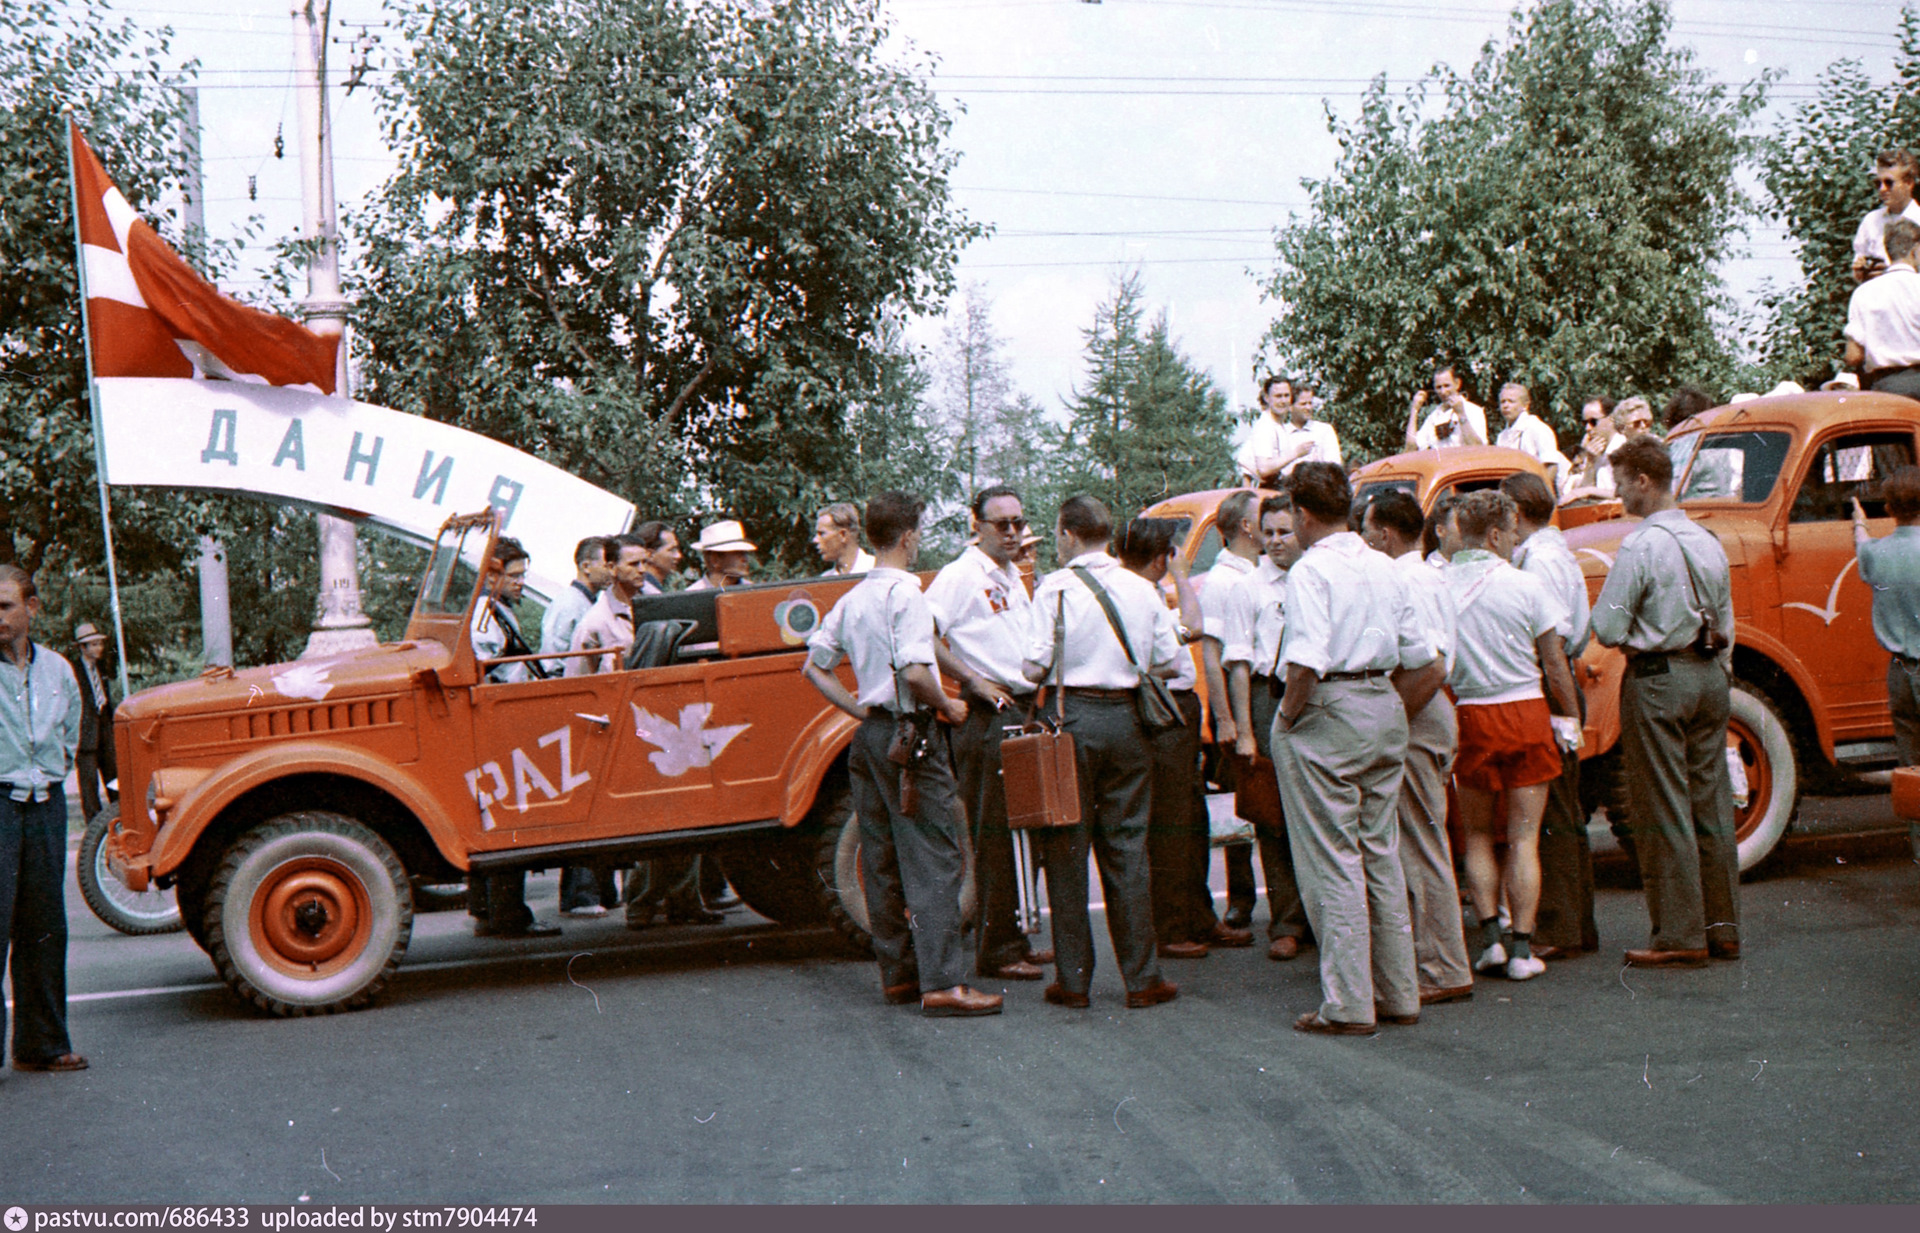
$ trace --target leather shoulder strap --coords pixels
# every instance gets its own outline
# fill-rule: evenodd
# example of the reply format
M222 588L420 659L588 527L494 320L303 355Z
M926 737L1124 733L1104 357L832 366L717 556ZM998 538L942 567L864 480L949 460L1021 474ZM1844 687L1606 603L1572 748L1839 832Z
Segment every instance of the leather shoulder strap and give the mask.
M1090 572L1081 566L1070 566L1073 572L1089 587L1102 609L1131 666L1139 673L1139 665L1126 635L1124 625L1108 592Z

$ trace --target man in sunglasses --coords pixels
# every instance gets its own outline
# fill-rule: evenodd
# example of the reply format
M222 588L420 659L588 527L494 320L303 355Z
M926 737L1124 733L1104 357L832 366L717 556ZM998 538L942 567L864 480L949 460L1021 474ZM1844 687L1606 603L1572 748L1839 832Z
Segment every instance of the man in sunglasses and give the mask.
M968 719L952 733L952 753L959 792L971 829L976 865L977 908L974 929L977 973L990 979L1039 980L1050 954L1034 955L1016 917L1018 887L1001 770L1000 745L1005 724L1018 724L1036 689L1021 670L1029 630L1030 596L1014 562L1029 528L1020 496L1014 489L1001 485L983 489L972 499L971 520L976 542L937 574L925 594L944 647L934 644L940 668L960 681Z
M1920 161L1906 148L1894 148L1877 155L1872 179L1883 206L1868 213L1859 224L1853 243L1852 273L1856 282L1863 282L1886 272L1889 261L1884 239L1886 226L1896 218L1905 218L1920 226L1920 206L1914 199L1916 179L1920 179Z

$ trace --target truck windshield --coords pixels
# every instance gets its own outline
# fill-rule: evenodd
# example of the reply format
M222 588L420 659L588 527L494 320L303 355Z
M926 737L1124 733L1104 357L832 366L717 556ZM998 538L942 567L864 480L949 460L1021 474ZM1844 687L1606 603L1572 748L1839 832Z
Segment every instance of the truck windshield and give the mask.
M1754 505L1766 501L1775 487L1791 443L1791 435L1784 431L1738 431L1694 434L1673 443L1669 451L1678 457L1684 444L1691 459L1679 497L1680 501L1730 501Z
M463 564L462 557L470 539L475 547L483 550L489 530L485 525L453 526L443 530L430 555L423 576L414 611L418 615L464 612L473 588L474 571Z
M1372 500L1376 495L1391 491L1401 491L1418 499L1418 481L1413 479L1391 479L1362 484L1355 494L1356 504L1364 504Z

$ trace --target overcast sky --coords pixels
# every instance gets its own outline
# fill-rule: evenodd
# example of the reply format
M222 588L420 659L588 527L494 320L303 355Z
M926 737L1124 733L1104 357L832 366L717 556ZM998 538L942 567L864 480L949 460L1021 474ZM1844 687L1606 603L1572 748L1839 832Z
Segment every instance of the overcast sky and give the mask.
M1079 378L1080 333L1123 264L1140 268L1151 304L1166 309L1185 350L1219 382L1237 408L1250 405L1253 358L1270 315L1255 281L1271 268L1271 229L1306 202L1300 181L1330 172L1337 150L1324 122L1324 104L1351 117L1366 81L1380 72L1403 85L1437 62L1466 69L1489 39L1503 38L1511 9L1491 2L1392 3L1384 0L891 0L899 34L939 61L934 85L957 112L951 140L962 156L953 178L958 204L996 233L966 251L958 273L990 297L1019 387L1052 408ZM291 26L284 0L124 0L119 11L176 29L175 52L200 60L209 229L223 235L257 212L268 235L293 234L299 223L299 169L290 154L296 117L291 94ZM1773 116L1809 96L1818 73L1837 57L1857 56L1879 80L1889 75L1899 4L1850 0L1676 0L1675 35L1716 79L1738 84L1771 67L1784 71ZM346 97L339 88L351 51L335 44L337 183L348 207L391 171L366 88ZM1725 275L1735 293L1749 300L1762 277L1794 278L1790 249L1779 234L1761 227ZM336 36L383 18L379 0L333 0ZM290 157L274 158L274 131L283 124ZM926 324L916 334L931 343L938 329Z

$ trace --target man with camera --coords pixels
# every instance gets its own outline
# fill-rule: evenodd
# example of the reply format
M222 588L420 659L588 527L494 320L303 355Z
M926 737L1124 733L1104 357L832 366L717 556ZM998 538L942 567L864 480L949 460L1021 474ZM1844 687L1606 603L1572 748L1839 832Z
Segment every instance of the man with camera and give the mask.
M934 617L911 569L918 551L923 498L890 490L871 498L864 519L878 564L835 604L809 639L804 674L829 702L861 722L848 754L853 801L861 832L861 874L884 997L889 1004L917 1003L930 1018L999 1014L1003 998L967 986L974 964L974 944L962 921L960 899L965 869L965 847L947 731L933 721L936 713L957 726L968 721L968 705L943 693L936 663ZM850 693L833 672L844 657L852 662L858 693Z
M1432 381L1435 406L1422 420L1422 413L1430 403L1426 389L1418 390L1411 401L1405 439L1409 451L1470 445L1485 445L1488 441L1484 409L1466 399L1463 386L1457 373L1451 365L1443 365L1435 370Z
M1650 946L1625 952L1629 966L1701 966L1711 958L1739 958L1736 842L1726 755L1733 617L1727 557L1717 537L1680 511L1671 493L1672 464L1665 444L1642 436L1615 451L1612 466L1627 516L1644 520L1624 540L1592 611L1591 632L1601 643L1626 650L1630 663L1621 687L1622 767L1631 797L1636 846L1652 927Z

